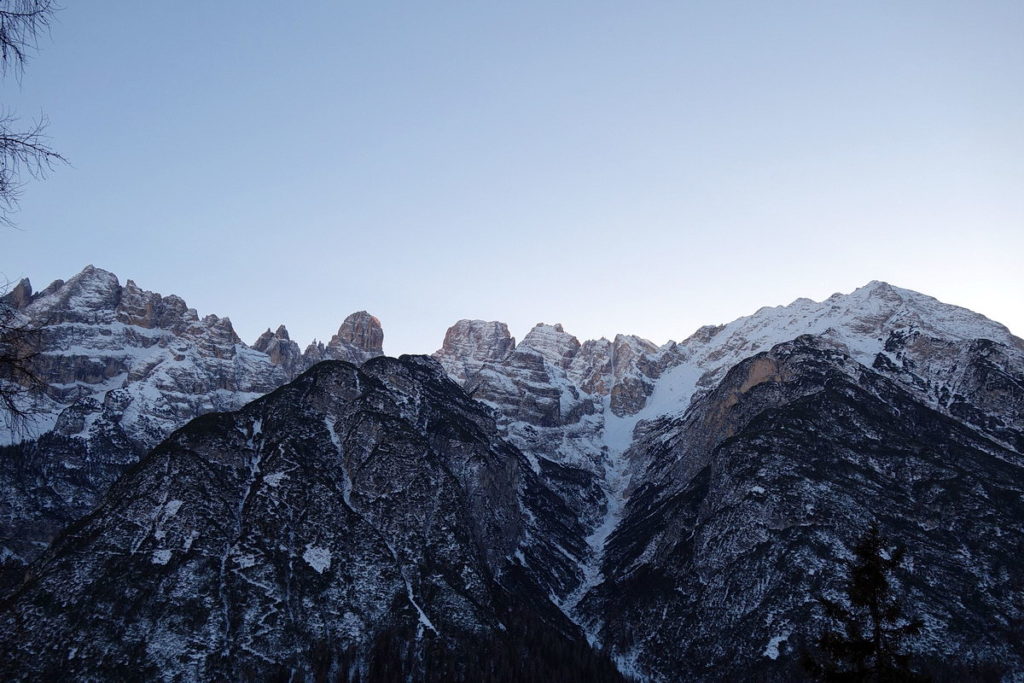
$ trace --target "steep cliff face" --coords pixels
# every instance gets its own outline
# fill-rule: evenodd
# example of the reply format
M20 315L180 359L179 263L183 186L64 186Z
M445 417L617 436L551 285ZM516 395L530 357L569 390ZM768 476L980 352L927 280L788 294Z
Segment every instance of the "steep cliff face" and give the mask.
M493 409L502 433L529 457L534 471L542 475L584 523L583 543L569 553L581 566L585 577L592 576L598 555L596 530L608 525L615 516L623 483L621 461L617 458L628 435L609 440L605 427L608 420L637 410L674 352L674 344L660 349L639 337L618 335L612 343L604 339L581 343L559 325L537 324L517 346L502 322L461 321L447 331L443 347L434 354L449 373L473 397ZM564 598L563 607L569 611L582 584Z
M566 333L561 325L537 324L517 346L503 322L461 321L448 330L442 348L434 354L452 378L461 384L473 397L494 408L509 438L531 455L601 476L606 458L601 437L606 412L613 416L633 414L642 407L656 380L673 355L673 343L661 349L638 337L618 335L613 342L603 339L581 343L573 335Z
M241 342L228 319L211 315L201 318L179 298L141 290L131 279L123 287L112 273L90 266L66 282L56 281L40 293L33 293L29 281L22 281L5 299L4 304L16 307L19 320L37 331L38 352L32 366L48 388L27 407L32 413L27 432L0 431L0 444L16 444L5 449L0 464L0 560L17 563L33 558L61 527L92 509L99 497L124 469L186 421L209 412L234 410L284 384L318 359L302 358L282 325L275 334L264 334L251 349ZM331 346L330 354L359 363L379 354L382 337L379 321L363 312L348 317Z
M623 452L631 442L636 424L682 413L694 399L712 390L732 366L746 358L804 334L816 335L901 383L931 405L948 412L968 388L960 378L968 365L985 366L989 381L1001 376L1011 404L1020 405L1012 396L1021 382L1019 371L1024 345L1002 326L977 314L886 283L873 282L847 295L837 294L820 303L801 298L788 306L767 308L723 326L705 326L681 343L670 342L660 347L633 335L581 342L558 325L539 324L517 345L502 322L461 321L448 330L442 348L434 354L454 379L479 400L494 408L509 438L530 454L604 477L610 460L608 452ZM992 399L993 411L1000 412L1003 401ZM987 340L987 351L974 340Z
M506 324L498 322L488 322L480 320L461 320L447 330L442 347L434 355L451 377L460 384L464 384L481 370L486 363L503 361L511 354L515 347L515 340L510 334Z
M252 347L256 351L266 354L273 365L278 366L290 377L296 376L313 363L308 363L300 351L298 344L291 340L287 328L281 324L273 333L269 328L256 340Z
M8 679L52 674L75 678L108 677L119 672L194 680L265 678L272 675L466 677L519 666L525 679L569 673L613 680L614 669L590 652L576 627L563 616L523 564L521 547L537 528L536 517L572 525L571 515L546 493L522 455L499 438L490 417L444 376L440 366L426 358L372 359L360 369L344 362L321 363L292 383L239 411L199 418L156 449L114 487L98 510L67 531L35 566L31 577L12 598L0 621L3 672ZM574 664L553 660L531 673L527 663L570 651L583 658Z

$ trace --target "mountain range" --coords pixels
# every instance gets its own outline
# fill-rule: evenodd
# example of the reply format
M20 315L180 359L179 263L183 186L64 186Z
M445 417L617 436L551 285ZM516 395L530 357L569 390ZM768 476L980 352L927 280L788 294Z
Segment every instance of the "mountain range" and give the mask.
M581 342L557 324L538 324L518 343L500 321L458 320L432 355L384 358L382 324L364 311L348 316L330 342L301 350L282 326L246 346L226 318L200 317L178 297L154 294L92 266L37 293L25 279L2 299L22 324L39 332L34 366L47 388L32 399L29 429L0 433L1 672L8 678L143 676L187 681L216 678L592 680L788 680L801 675L800 657L827 623L816 596L839 597L850 546L872 521L907 549L899 589L925 629L906 645L919 666L937 676L1024 676L1024 399L1024 342L986 317L880 281L818 302L802 298L659 346L632 334Z

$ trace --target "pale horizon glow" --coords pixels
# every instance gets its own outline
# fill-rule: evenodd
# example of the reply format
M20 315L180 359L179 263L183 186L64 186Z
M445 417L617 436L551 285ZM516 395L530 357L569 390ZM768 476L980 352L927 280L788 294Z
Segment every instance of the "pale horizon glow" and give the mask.
M25 186L16 230L0 228L0 274L12 281L29 276L36 291L93 263L149 290L180 296L201 314L227 315L246 344L283 322L299 345L330 338L348 313L365 309L382 320L387 353L432 353L457 319L502 320L519 341L536 322L559 323L581 340L633 333L660 344L803 296L818 301L878 279L974 310L1024 335L1024 2L670 3L646 1L632 3L553 3L312 6L230 2L198 6L104 3L102 12L80 3L62 10L20 79L3 80L5 104L27 121L45 112L52 145L73 163Z

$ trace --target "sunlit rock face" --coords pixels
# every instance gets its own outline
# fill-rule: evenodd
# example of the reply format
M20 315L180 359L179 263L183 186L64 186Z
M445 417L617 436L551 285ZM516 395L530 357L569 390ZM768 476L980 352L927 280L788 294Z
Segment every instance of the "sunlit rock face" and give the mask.
M359 364L371 358L382 355L383 331L379 319L363 311L349 315L343 322L338 331L325 346L322 342L314 342L307 347L302 356L301 368L306 368L325 360L339 360Z
M343 345L353 347L365 354L367 358L383 354L382 348L384 336L380 321L365 311L359 311L348 316L343 322L336 336L332 338L328 348L333 348Z
M603 470L601 434L606 407L614 415L629 415L638 411L673 351L673 343L660 348L638 337L618 335L613 343L603 339L581 343L560 325L537 324L517 346L504 323L463 320L450 327L441 348L434 354L449 374L475 398L495 408L502 427L517 445L550 461L599 473Z
M251 348L255 350L266 354L273 365L280 366L290 377L295 376L307 366L297 343L291 340L286 327L281 324L274 333L268 328L256 341Z
M58 281L36 294L25 279L3 301L16 309L20 322L38 331L34 370L47 386L46 393L25 406L33 413L25 431L0 432L0 443L11 444L0 464L0 487L4 502L0 507L0 552L7 562L24 562L37 555L62 526L88 512L122 471L177 428L201 414L236 409L289 381L315 361L302 358L284 326L261 336L252 348L241 342L228 319L212 315L201 317L180 298L144 291L129 279L122 287L115 274L90 266L66 282ZM383 334L378 320L363 312L348 317L330 347L330 353L358 363L379 354Z
M506 324L498 322L488 322L480 320L461 320L447 330L441 349L433 354L451 377L462 383L481 369L484 363L505 360L515 348L515 340L510 334Z

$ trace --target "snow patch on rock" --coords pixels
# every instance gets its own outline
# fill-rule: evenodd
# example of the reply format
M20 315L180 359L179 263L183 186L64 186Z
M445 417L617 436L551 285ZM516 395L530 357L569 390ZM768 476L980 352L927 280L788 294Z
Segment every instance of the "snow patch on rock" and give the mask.
M287 474L284 472L275 472L270 474L265 475L263 479L266 484L271 487L278 487L283 479L287 478Z
M780 652L779 646L789 638L791 632L787 631L771 638L763 653L764 656L775 661L779 656Z
M241 568L243 569L251 567L255 565L256 561L254 556L250 554L241 555L234 558L235 563Z
M332 560L332 554L328 549L313 545L307 545L302 558L316 571L321 574L329 568Z

